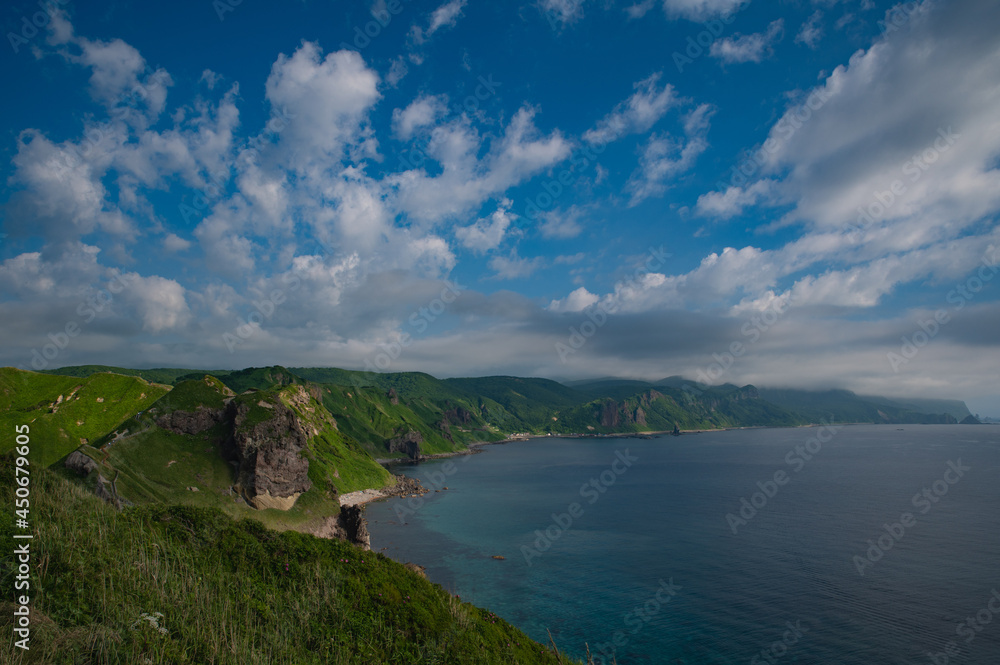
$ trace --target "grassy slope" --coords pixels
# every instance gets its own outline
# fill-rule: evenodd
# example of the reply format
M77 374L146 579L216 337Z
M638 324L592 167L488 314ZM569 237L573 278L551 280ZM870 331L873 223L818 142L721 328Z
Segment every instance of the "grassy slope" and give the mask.
M0 427L10 432L16 424L30 424L32 436L37 443L33 451L33 462L49 466L80 446L83 439L92 441L111 431L129 417L145 409L168 391L166 386L150 384L140 378L108 373L93 374L85 378L53 376L9 368L0 368ZM12 437L0 441L0 455L14 446ZM61 395L64 400L55 405Z
M680 429L706 429L726 427L768 425L773 426L791 426L804 424L806 420L787 410L764 400L739 398L740 389L733 387L713 388L692 399L678 389L659 387L653 393L648 390L614 401L633 414L640 407L645 415L646 425L623 423L616 427L604 427L600 425L600 416L607 399L597 399L559 414L558 426L565 431L605 433L627 431L658 431L671 430L676 423Z
M70 366L57 369L45 370L41 373L54 375L69 376L84 378L99 373L111 373L139 377L151 382L172 385L176 383L179 377L194 373L200 376L209 373L217 376L227 374L228 370L216 371L211 371L175 368L133 369L102 365L83 365L79 366Z
M246 664L450 663L501 664L557 663L556 656L498 617L458 599L382 555L359 550L343 542L324 540L293 532L276 533L251 520L233 521L217 510L151 505L118 513L55 471L36 471L32 477L33 566L32 651L12 654L8 663L69 663ZM0 585L12 590L14 570L8 556L0 570ZM0 485L13 485L11 458L0 458ZM9 635L13 608L6 597L0 605L0 623ZM0 521L0 537L10 543L11 520ZM0 509L12 515L12 493L3 493Z
M386 485L392 482L392 476L355 442L342 435L319 404L296 387L278 388L236 397L253 405L248 421L267 418L272 411L258 405L260 401L273 402L280 400L316 431L309 441L307 455L310 460L309 476L314 486L301 495L293 508L287 511L252 509L229 491L235 480L234 467L225 460L222 453L224 443L229 434L229 424L223 423L197 435L179 435L157 427L152 418L177 410L193 411L199 405L220 409L226 396L224 386L216 379L206 376L200 381L185 381L151 407L148 413L124 423L118 430L131 432L103 450L86 447L81 451L103 464L102 472L108 479L119 473L118 490L123 497L134 503L180 504L201 507L217 507L234 518L252 517L276 529L305 529L340 511L336 494Z
M415 390L403 384L397 390L399 404L393 404L388 392L390 387L376 386L358 387L330 384L320 385L323 404L337 419L341 431L360 442L369 453L377 457L390 457L383 442L410 429L420 432L424 439L420 449L426 454L448 452L466 447L471 442L497 440L504 437L497 430L487 428L487 424L478 414L478 408L471 400L448 393L438 394ZM473 414L473 421L466 425L453 425L450 429L452 440L448 440L437 425L443 418L446 409L461 407Z

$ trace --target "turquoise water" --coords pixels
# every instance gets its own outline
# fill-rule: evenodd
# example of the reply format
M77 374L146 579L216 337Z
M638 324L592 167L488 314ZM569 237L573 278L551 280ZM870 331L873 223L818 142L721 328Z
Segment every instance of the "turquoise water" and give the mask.
M832 433L818 428L743 430L651 439L542 439L489 447L483 454L439 460L396 470L420 478L426 487L449 488L417 499L396 499L367 506L373 548L396 559L425 565L429 578L474 604L491 609L543 643L549 629L559 648L581 658L588 642L597 662L640 663L807 663L870 664L951 663L993 665L1000 663L1000 426L849 426Z

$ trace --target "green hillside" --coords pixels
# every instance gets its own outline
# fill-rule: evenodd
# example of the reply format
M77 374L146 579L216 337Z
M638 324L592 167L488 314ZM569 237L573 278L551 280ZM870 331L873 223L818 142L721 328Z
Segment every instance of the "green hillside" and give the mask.
M35 558L31 576L32 600L31 651L5 649L4 662L67 665L79 663L151 663L177 665L304 665L392 663L551 664L573 662L536 643L495 614L464 602L382 554L363 551L341 541L321 539L294 532L274 533L253 520L233 520L215 509L154 505L128 509L119 513L55 471L39 470L32 474L32 508ZM6 598L0 605L0 624L9 635L13 626L13 604ZM7 487L14 485L12 458L0 458L0 483ZM0 566L0 585L12 590L16 567ZM0 522L0 537L11 543L13 520ZM12 493L4 493L0 508L13 515Z
M134 369L103 365L82 365L80 366L71 366L55 369L44 370L40 373L85 378L97 373L109 373L140 377L150 382L171 385L175 384L179 377L193 373L200 375L208 373L218 376L226 374L228 370L212 371L177 368Z
M206 375L201 381L185 380L143 413L126 421L117 431L80 450L100 464L99 470L108 480L117 476L117 491L123 499L134 504L157 503L219 508L234 518L252 517L274 528L311 529L339 512L338 494L387 485L392 482L392 476L355 441L338 430L336 422L315 399L299 385L236 396L216 378ZM310 435L305 455L309 461L308 475L313 487L299 496L292 508L286 511L271 508L259 510L247 505L233 487L237 479L227 445L234 432L232 422L225 418L196 434L175 432L158 425L157 420L174 412L221 411L231 400L234 406L245 403L250 408L242 427L246 428L271 417L277 402L292 409ZM96 474L92 473L86 482L92 487L97 483Z
M0 368L0 425L7 431L13 431L14 425L29 424L34 442L32 462L42 465L52 464L85 443L102 437L128 418L145 409L168 391L170 387L148 383L140 378L118 374L98 373L82 378L49 375L9 368ZM4 438L0 443L0 454L13 448L13 438Z

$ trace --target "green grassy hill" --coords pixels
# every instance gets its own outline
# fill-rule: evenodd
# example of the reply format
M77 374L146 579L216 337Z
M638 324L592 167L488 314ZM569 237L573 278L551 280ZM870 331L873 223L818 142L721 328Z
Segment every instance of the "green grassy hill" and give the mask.
M57 369L44 370L39 373L84 378L100 373L108 373L139 377L153 383L172 385L176 383L179 377L194 373L200 376L208 373L217 376L227 374L229 370L212 371L176 368L133 369L102 365L83 365L79 366L69 366Z
M3 662L72 665L79 663L155 663L159 665L305 665L395 663L420 664L570 664L490 612L464 602L381 554L365 552L341 541L325 540L294 532L276 533L251 520L234 521L216 509L152 505L117 512L56 471L40 470L32 474L33 567L32 572L32 640L29 652L6 648ZM12 590L16 570L7 554L0 569L0 585ZM0 459L0 485L13 486L13 460L6 455ZM13 626L13 606L7 598L0 605L0 624L9 635ZM0 521L0 537L11 543L12 520ZM13 514L12 493L5 492L0 504L6 515Z
M49 375L9 368L0 368L0 427L9 432L15 425L29 424L35 445L31 461L41 465L49 465L59 460L83 444L101 437L138 412L143 410L169 391L169 387L150 383L140 378L118 374L98 373L83 378ZM14 440L5 436L0 442L0 455L14 447Z
M274 528L307 530L318 527L327 518L339 514L338 494L391 484L392 476L355 441L340 432L335 421L303 386L294 385L235 396L222 382L210 375L201 379L183 381L143 413L124 422L117 430L80 450L99 464L99 472L108 479L117 477L117 491L122 498L135 504L156 503L218 508L235 518L252 517ZM177 433L157 424L158 420L175 412L222 411L231 400L236 405L246 403L250 409L243 427L271 418L274 404L280 403L293 410L309 436L305 455L309 461L308 475L313 487L302 494L290 510L257 510L247 505L233 487L237 480L232 454L226 446L233 434L233 423L225 418L197 433ZM86 482L93 487L96 482L96 473L92 473Z

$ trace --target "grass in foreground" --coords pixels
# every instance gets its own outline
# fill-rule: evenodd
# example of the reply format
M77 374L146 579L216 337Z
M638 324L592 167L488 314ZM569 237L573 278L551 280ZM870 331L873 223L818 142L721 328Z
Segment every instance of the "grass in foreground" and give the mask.
M252 520L234 521L217 510L184 506L144 506L119 513L56 472L32 467L33 589L31 651L13 654L12 663L301 664L340 663L569 663L488 611L469 605L380 554L362 551L343 542L324 540L294 532L277 533ZM6 554L0 569L0 585L13 589L13 558ZM0 457L0 485L14 486L11 456ZM9 633L13 607L0 602L0 622ZM11 528L4 519L0 531L11 544ZM11 498L2 501L6 514L12 514Z

